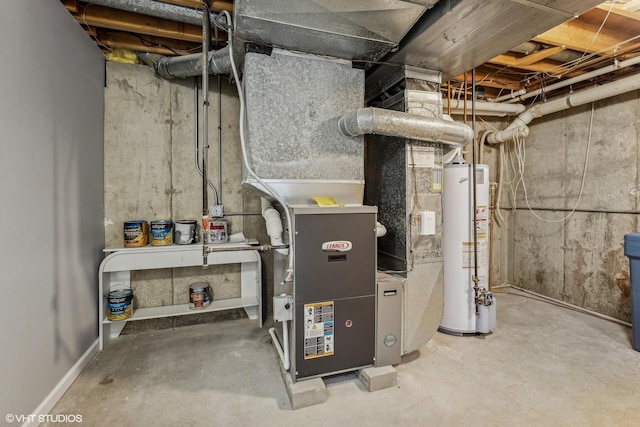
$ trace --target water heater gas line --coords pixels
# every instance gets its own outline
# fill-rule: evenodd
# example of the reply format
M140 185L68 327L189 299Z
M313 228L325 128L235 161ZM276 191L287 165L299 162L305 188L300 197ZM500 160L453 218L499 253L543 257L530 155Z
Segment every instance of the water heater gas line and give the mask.
M478 257L477 202L477 186L476 182L477 178L476 167L477 167L476 156L476 145L475 141L476 129L476 110L475 112L476 100L475 69L474 67L471 72L472 85L472 89L471 93L472 97L472 127L474 138L472 146L472 172L471 176L472 186L472 194L473 206L472 210L473 226L473 245L474 267L474 273L472 277L474 293L475 309L475 314L477 318L480 313L480 292L478 272Z

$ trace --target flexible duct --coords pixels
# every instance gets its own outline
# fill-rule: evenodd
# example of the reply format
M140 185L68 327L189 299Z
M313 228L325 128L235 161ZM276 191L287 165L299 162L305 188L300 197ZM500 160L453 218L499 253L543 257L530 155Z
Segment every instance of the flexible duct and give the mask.
M94 4L141 14L195 25L201 26L203 21L203 14L201 10L189 8L152 0L83 0L85 3ZM214 19L217 15L211 14Z
M487 137L487 144L496 144L507 141L513 138L516 133L522 132L533 119L564 110L615 96L635 90L640 89L640 75L633 75L608 84L584 90L544 103L538 104L527 110L519 116L504 130L490 133Z
M203 64L203 56L201 53L174 57L169 57L162 55L150 53L137 52L138 58L148 65L153 68L156 73L162 77L168 79L182 78L196 76L202 74ZM228 75L232 72L228 46L214 52L210 52L207 57L208 63L209 74Z
M265 220L267 233L270 238L272 247L280 247L284 245L284 242L282 236L284 230L283 229L280 213L275 209L267 199L261 197L262 215ZM288 254L288 249L280 248L275 250L280 254L287 256Z
M467 125L434 117L425 117L392 110L369 107L355 110L348 112L339 118L338 127L341 134L348 137L353 137L366 134L374 134L399 137L431 142L439 142L454 146L465 146L473 140L473 130Z

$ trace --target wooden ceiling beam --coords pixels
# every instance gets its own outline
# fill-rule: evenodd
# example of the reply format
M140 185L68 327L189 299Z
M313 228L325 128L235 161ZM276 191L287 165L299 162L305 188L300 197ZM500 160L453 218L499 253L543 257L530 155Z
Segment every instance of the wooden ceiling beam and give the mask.
M516 60L518 66L529 66L534 64L560 52L565 49L564 46L556 46L537 51Z
M139 36L135 34L125 33L118 31L112 31L104 29L99 29L97 36L100 42L106 46L113 48L124 48L137 51L148 52L166 55L187 54L200 52L200 44L152 36Z
M561 46L581 52L596 53L610 53L618 46L631 37L628 34L610 30L605 26L594 40L594 37L598 31L599 26L589 22L581 17L566 22L550 30L535 37L533 40L542 43L554 46Z
M522 61L523 58L511 52L510 52L497 56L488 61L488 62L499 65L522 69L523 70L537 72L553 72L554 69L557 69L560 64L557 62L543 59L528 65Z
M512 90L519 90L522 86L520 82L518 81L502 78L496 75L478 70L475 71L476 85L494 88ZM451 82L453 81L462 82L464 81L465 74L460 74L447 83L453 86L457 86ZM471 72L466 72L468 85L471 85Z
M193 42L202 42L202 31L201 27L194 25L181 23L174 21L123 11L96 5L89 5L73 16L81 23L98 27L143 34ZM223 36L218 38L222 40ZM224 36L225 32L220 35Z

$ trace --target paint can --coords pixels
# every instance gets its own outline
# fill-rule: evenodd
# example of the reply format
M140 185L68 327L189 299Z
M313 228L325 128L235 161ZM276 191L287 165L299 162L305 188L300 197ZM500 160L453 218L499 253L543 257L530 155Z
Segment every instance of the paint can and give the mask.
M132 316L133 312L133 293L131 289L122 289L109 292L107 296L107 319L113 321L124 320Z
M204 282L199 282L193 284L189 286L189 309L200 309L205 308L209 306L213 297L213 291L211 287L208 283Z
M171 221L162 220L158 221L152 221L150 228L150 244L156 246L162 246L171 245L173 240L173 224Z
M181 245L186 245L198 242L197 224L198 226L197 220L180 220L175 222L174 231L174 243Z
M132 221L125 221L123 229L124 233L124 247L140 247L148 245L148 222L141 220L134 220Z
M227 222L223 220L218 220L214 221L208 221L208 231L207 236L208 240L207 243L212 244L226 243L228 241L228 237Z

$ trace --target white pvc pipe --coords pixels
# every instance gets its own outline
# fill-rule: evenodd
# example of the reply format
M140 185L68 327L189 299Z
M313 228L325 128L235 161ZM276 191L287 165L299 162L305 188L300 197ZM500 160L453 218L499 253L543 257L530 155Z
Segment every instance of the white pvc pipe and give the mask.
M375 231L376 229L376 237L381 237L385 236L387 232L387 228L382 224L380 222L376 222Z
M520 96L505 98L505 96L494 99L494 102L508 101L508 103L512 102L523 101L529 98L577 83L624 68L635 65L640 64L640 55L620 62L616 61L611 65L603 67L593 71L541 88L528 93L525 93Z
M269 333L271 336L274 344L282 362L284 370L289 370L290 366L289 350L288 333L288 328L286 319L283 323L283 336L284 346L282 346L275 333L275 328L273 327L269 329Z
M272 246L283 246L284 242L282 236L284 230L283 229L280 213L275 209L267 199L261 197L262 215L265 220L267 234L269 235ZM284 248L278 248L274 250L283 255L288 255L288 249Z
M477 115L489 115L500 116L520 114L526 110L526 106L519 104L511 104L481 101L475 100L475 110ZM443 98L443 108L448 109L450 108L453 114L460 114L464 112L465 100L455 99L448 100ZM467 110L471 110L471 101L467 101Z
M615 96L635 90L640 89L640 75L633 75L610 83L577 92L545 103L537 104L524 112L513 121L508 127L501 131L490 133L487 138L487 144L498 144L513 139L516 134L523 131L532 120L546 115Z

